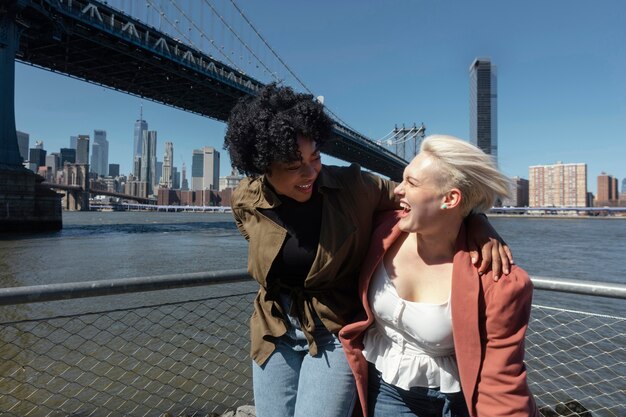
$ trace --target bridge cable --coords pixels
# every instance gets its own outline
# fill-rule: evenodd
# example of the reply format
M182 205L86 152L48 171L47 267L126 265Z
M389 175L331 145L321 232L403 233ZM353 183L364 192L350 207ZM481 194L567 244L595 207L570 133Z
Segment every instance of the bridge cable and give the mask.
M314 96L315 95L304 83L295 73L284 61L260 33L248 18L233 0L230 0L234 8L238 11L241 16L276 58L285 68L291 75L305 90L305 91ZM334 112L328 107L324 106L325 108L336 120L352 130L357 131L353 128L343 120ZM206 2L209 0L203 0Z
M189 36L183 33L180 28L167 17L167 14L163 13L162 16L164 20L170 24L181 37L185 38L188 42L188 46L191 46L200 50ZM209 39L218 52L220 52L227 61L235 68L239 71L243 72L230 58L229 56L222 51L217 47L212 39ZM150 0L146 0L147 4L148 3L156 10L163 11L159 8L155 7L154 3ZM169 1L193 24L185 14L178 7L172 0ZM194 27L198 28L197 27L194 23Z
M276 58L287 70L291 75L309 94L314 95L313 93L295 73L284 61L265 39L248 18L233 0L229 0L233 6L244 20L246 22L259 38ZM209 0L203 0L206 2Z
M412 130L409 130L409 131L401 135L399 133L401 132L396 132L399 134L396 134L392 140L391 144L400 144L406 142L411 139L410 138L409 135L413 134ZM407 138L408 136L408 140Z
M223 23L238 40L267 71L271 76L274 76L275 81L278 81L278 77L272 73L271 69L267 67L263 61L256 55L248 45L234 30L226 21L221 15L213 6L213 5L208 2L208 0L204 0L205 4L209 6L216 16L218 16ZM202 31L199 32L203 33Z
M394 133L395 129L395 128L389 132L379 139L378 139L374 141L378 144L380 144L386 140Z
M200 33L201 37L207 38L207 37L203 30L197 26L197 24L178 6L174 0L168 0L192 26ZM245 74L245 71L239 66L224 52L224 47L220 48L212 38L208 38L209 41L220 54L236 69L241 72ZM188 40L191 46L196 47L193 41L187 36L182 33L178 27L174 26L179 33ZM198 48L200 51L202 49Z

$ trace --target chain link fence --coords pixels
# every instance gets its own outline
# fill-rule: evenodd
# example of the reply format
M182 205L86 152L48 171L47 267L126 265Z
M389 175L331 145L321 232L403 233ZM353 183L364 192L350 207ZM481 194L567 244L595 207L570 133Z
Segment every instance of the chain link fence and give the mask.
M9 417L42 416L160 416L164 415L198 417L221 414L242 405L253 404L249 352L248 322L255 293L250 291L228 291L229 284L213 284L219 295L197 300L33 319L0 322L0 415ZM545 416L626 416L626 318L534 305L526 344L528 376L532 390ZM56 299L68 297L57 294Z
M218 415L246 404L253 404L249 351L248 324L255 292L245 292L186 302L170 303L132 308L4 323L0 324L0 416L161 416L167 413L173 416L197 416Z
M529 384L544 415L548 417L560 415L573 417L600 416L626 417L626 318L545 306L533 305L531 320L526 340L526 360Z

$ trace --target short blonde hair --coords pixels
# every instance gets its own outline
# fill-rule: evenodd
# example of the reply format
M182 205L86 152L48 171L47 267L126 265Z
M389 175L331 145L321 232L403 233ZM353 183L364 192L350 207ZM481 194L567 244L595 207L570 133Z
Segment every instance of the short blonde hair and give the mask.
M456 137L441 135L432 135L425 138L421 144L420 151L430 156L439 174L435 180L436 184L444 194L453 188L458 188L461 192L462 197L460 206L464 215L474 212L478 213L489 210L497 198L509 197L511 188L511 181L503 174L497 168L492 157L486 154L477 147Z

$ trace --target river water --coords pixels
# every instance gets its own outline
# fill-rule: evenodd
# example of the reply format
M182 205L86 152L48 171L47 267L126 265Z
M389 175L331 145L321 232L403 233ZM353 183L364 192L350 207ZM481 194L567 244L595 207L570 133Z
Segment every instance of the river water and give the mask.
M64 212L64 228L58 232L35 235L6 235L0 237L0 287L8 287L105 279L246 268L247 244L238 231L229 213L88 212ZM490 221L512 249L516 263L524 268L531 275L622 283L626 283L626 218L568 218L500 217L491 216ZM569 297L536 291L535 301L565 302L570 308ZM597 307L605 314L619 314L609 302L609 309L603 300ZM576 308L583 308L581 297L575 295Z

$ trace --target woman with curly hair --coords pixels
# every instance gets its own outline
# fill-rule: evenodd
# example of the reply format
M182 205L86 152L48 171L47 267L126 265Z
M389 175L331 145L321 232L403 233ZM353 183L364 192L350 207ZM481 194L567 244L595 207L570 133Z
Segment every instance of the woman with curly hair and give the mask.
M320 148L331 135L332 123L321 105L310 95L296 93L290 88L267 85L256 97L243 98L234 108L229 118L224 147L229 152L233 166L247 175L232 195L232 208L237 227L248 242L248 272L260 285L250 323L253 384L257 417L315 416L344 417L351 415L356 399L355 382L337 335L342 326L350 322L360 308L356 285L360 266L367 249L374 212L400 208L393 192L395 183L362 171L357 164L346 167L324 166L320 159ZM474 242L488 242L482 246L483 265L484 271L493 256L493 269L508 271L510 252L494 238L495 232L483 218L474 216L469 234L472 247L477 247Z

